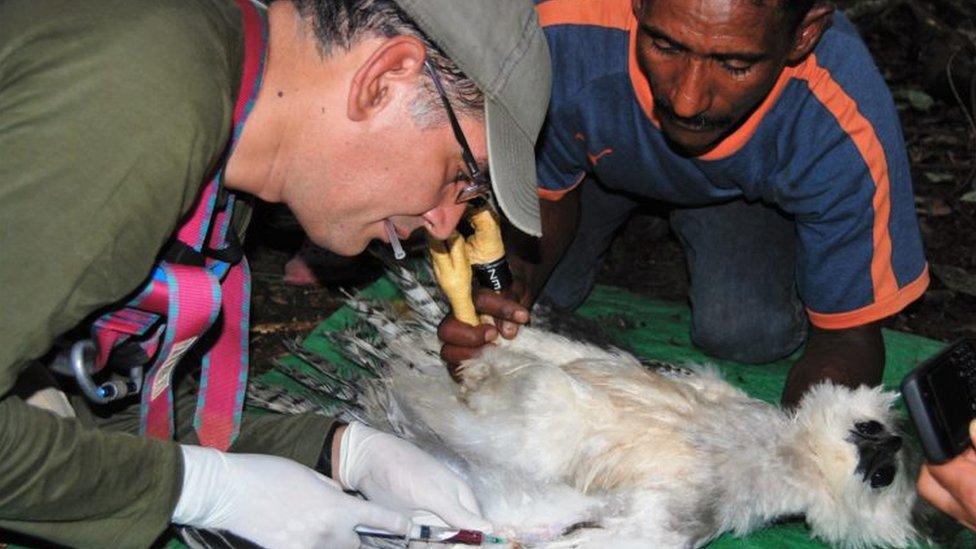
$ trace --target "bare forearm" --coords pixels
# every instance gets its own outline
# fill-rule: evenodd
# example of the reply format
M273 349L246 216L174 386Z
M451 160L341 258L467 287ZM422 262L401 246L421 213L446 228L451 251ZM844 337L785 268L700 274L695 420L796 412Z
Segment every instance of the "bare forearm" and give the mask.
M808 388L821 381L828 380L838 384L854 388L863 384L873 386L881 383L885 359L885 351L879 323L874 323L863 326L840 330L827 330L811 327L803 354L790 371L782 397L783 406L794 407Z
M580 207L580 190L578 186L557 201L541 200L540 208L543 236L539 239L535 239L513 229L505 232L506 245L513 274L525 284L525 290L521 303L529 307L534 303L553 270L575 237Z

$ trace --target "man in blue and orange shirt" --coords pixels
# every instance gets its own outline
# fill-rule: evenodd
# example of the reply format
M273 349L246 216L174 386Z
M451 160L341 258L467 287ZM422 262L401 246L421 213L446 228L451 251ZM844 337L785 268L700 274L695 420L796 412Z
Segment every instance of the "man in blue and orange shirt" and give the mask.
M916 219L904 142L891 96L865 46L847 19L820 0L549 0L536 4L550 46L554 81L547 122L537 147L543 238L530 250L531 260L512 261L522 279L514 300L484 292L476 297L477 308L501 320L497 327L464 328L450 316L440 325L443 358L458 363L498 336L513 337L540 293L562 307L575 308L587 295L612 236L641 202L662 201L672 203L671 226L684 246L691 278L692 340L711 355L757 364L783 357L805 342L803 354L790 371L781 401L793 406L811 385L825 379L851 386L880 383L884 365L884 348L879 323L921 296L929 281ZM922 496L970 528L976 528L976 454L971 449L948 465L923 467L918 486Z
M821 0L633 0L552 0L536 4L551 50L554 82L547 123L540 137L537 162L544 235L533 262L521 261L514 265L527 285L519 300L527 307L541 294L565 309L579 305L590 291L601 258L613 235L639 204L659 200L673 205L670 224L685 248L691 279L692 341L712 356L752 363L770 362L807 345L787 379L782 401L793 406L809 386L824 379L851 386L881 383L885 352L879 324L923 294L929 280L915 214L906 150L891 96L865 46L847 19ZM449 319L441 328L444 358L456 362L498 335L494 328L462 331ZM502 336L511 336L528 312L512 302L480 295L479 308L508 321L499 325Z

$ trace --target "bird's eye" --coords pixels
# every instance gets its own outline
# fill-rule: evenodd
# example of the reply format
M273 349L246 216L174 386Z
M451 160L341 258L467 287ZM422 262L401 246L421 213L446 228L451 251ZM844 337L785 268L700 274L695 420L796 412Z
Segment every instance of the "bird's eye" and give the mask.
M894 464L888 464L877 469L870 477L870 486L873 488L881 488L890 485L893 481L895 476L896 468Z
M884 428L880 422L872 420L870 421L855 423L855 427L858 433L865 436L877 436L883 432Z

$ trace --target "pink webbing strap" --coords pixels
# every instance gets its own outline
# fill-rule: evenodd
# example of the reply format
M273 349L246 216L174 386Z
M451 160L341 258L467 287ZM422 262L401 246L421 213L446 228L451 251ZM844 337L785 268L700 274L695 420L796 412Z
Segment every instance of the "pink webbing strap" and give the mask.
M220 337L203 361L202 372L194 421L194 426L201 445L223 449L227 449L238 433L246 389L248 365L249 309L250 281L249 268L246 258L232 267L223 282L222 308L223 312L223 324Z
M157 287L166 289L168 310L166 314L166 328L164 337L155 361L144 381L142 392L142 413L141 430L143 434L157 438L171 438L173 433L173 406L171 382L173 371L185 353L213 323L221 302L221 287L218 279L206 269L191 266L166 264L162 266L166 283Z
M217 182L218 175L204 187L194 207L193 213L178 230L176 238L197 251L202 250L210 227L219 188Z
M221 333L215 345L203 360L201 381L193 426L202 445L226 450L238 434L246 389L249 360L248 350L249 324L250 272L246 257L232 267L223 281L223 324ZM241 87L234 110L235 125L232 143L236 143L259 90L263 67L265 46L267 39L264 23L254 6L247 0L237 0L243 16L245 36L244 64ZM231 228L231 219L235 198L230 195L226 209L218 213L215 229L211 235L210 248L221 249L227 244L227 233Z
M140 343L148 356L157 355L143 383L141 431L147 436L172 439L174 426L171 382L173 371L186 351L209 329L219 314L223 315L222 328L215 344L202 359L203 369L194 424L202 444L226 450L238 433L247 380L250 277L246 260L233 265L208 257L206 268L162 262L143 291L123 308L97 319L92 330L98 343L97 369L104 366L113 347L131 337L145 338ZM207 245L214 250L226 249L234 203L232 195L215 215L222 176L219 172L201 191L192 213L178 230L176 239L199 253ZM242 13L245 39L244 65L240 88L234 110L234 132L226 158L239 137L260 85L267 36L264 21L249 0L236 0Z
M161 315L132 308L126 308L98 318L91 330L96 343L97 354L95 360L95 369L99 370L106 365L110 354L116 344L123 342L132 336L145 336L154 325L158 324ZM145 356L153 356L150 352Z

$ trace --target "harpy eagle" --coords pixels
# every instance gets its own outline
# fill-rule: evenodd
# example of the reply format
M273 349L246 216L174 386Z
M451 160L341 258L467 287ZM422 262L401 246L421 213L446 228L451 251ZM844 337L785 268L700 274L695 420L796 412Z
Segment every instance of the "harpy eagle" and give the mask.
M350 297L360 322L329 337L346 357L376 373L377 378L333 384L332 393L347 402L346 415L407 438L445 462L471 484L495 532L520 546L689 548L702 546L722 533L745 534L784 517L803 515L814 536L839 547L905 546L920 536L910 520L917 496L892 407L895 395L877 388L850 389L825 383L811 389L793 412L750 397L721 378L715 367L644 363L621 349L566 336L566 322L536 310L532 327L524 327L513 341L504 340L463 365L461 384L453 382L440 358L436 327L445 312L426 273L414 273L401 267L390 274L406 297L407 307ZM274 407L278 405L259 383L250 394L253 403ZM333 377L332 366L317 357L301 353L305 360ZM306 410L313 406L293 399L291 410ZM305 377L293 367L285 368L289 376Z

